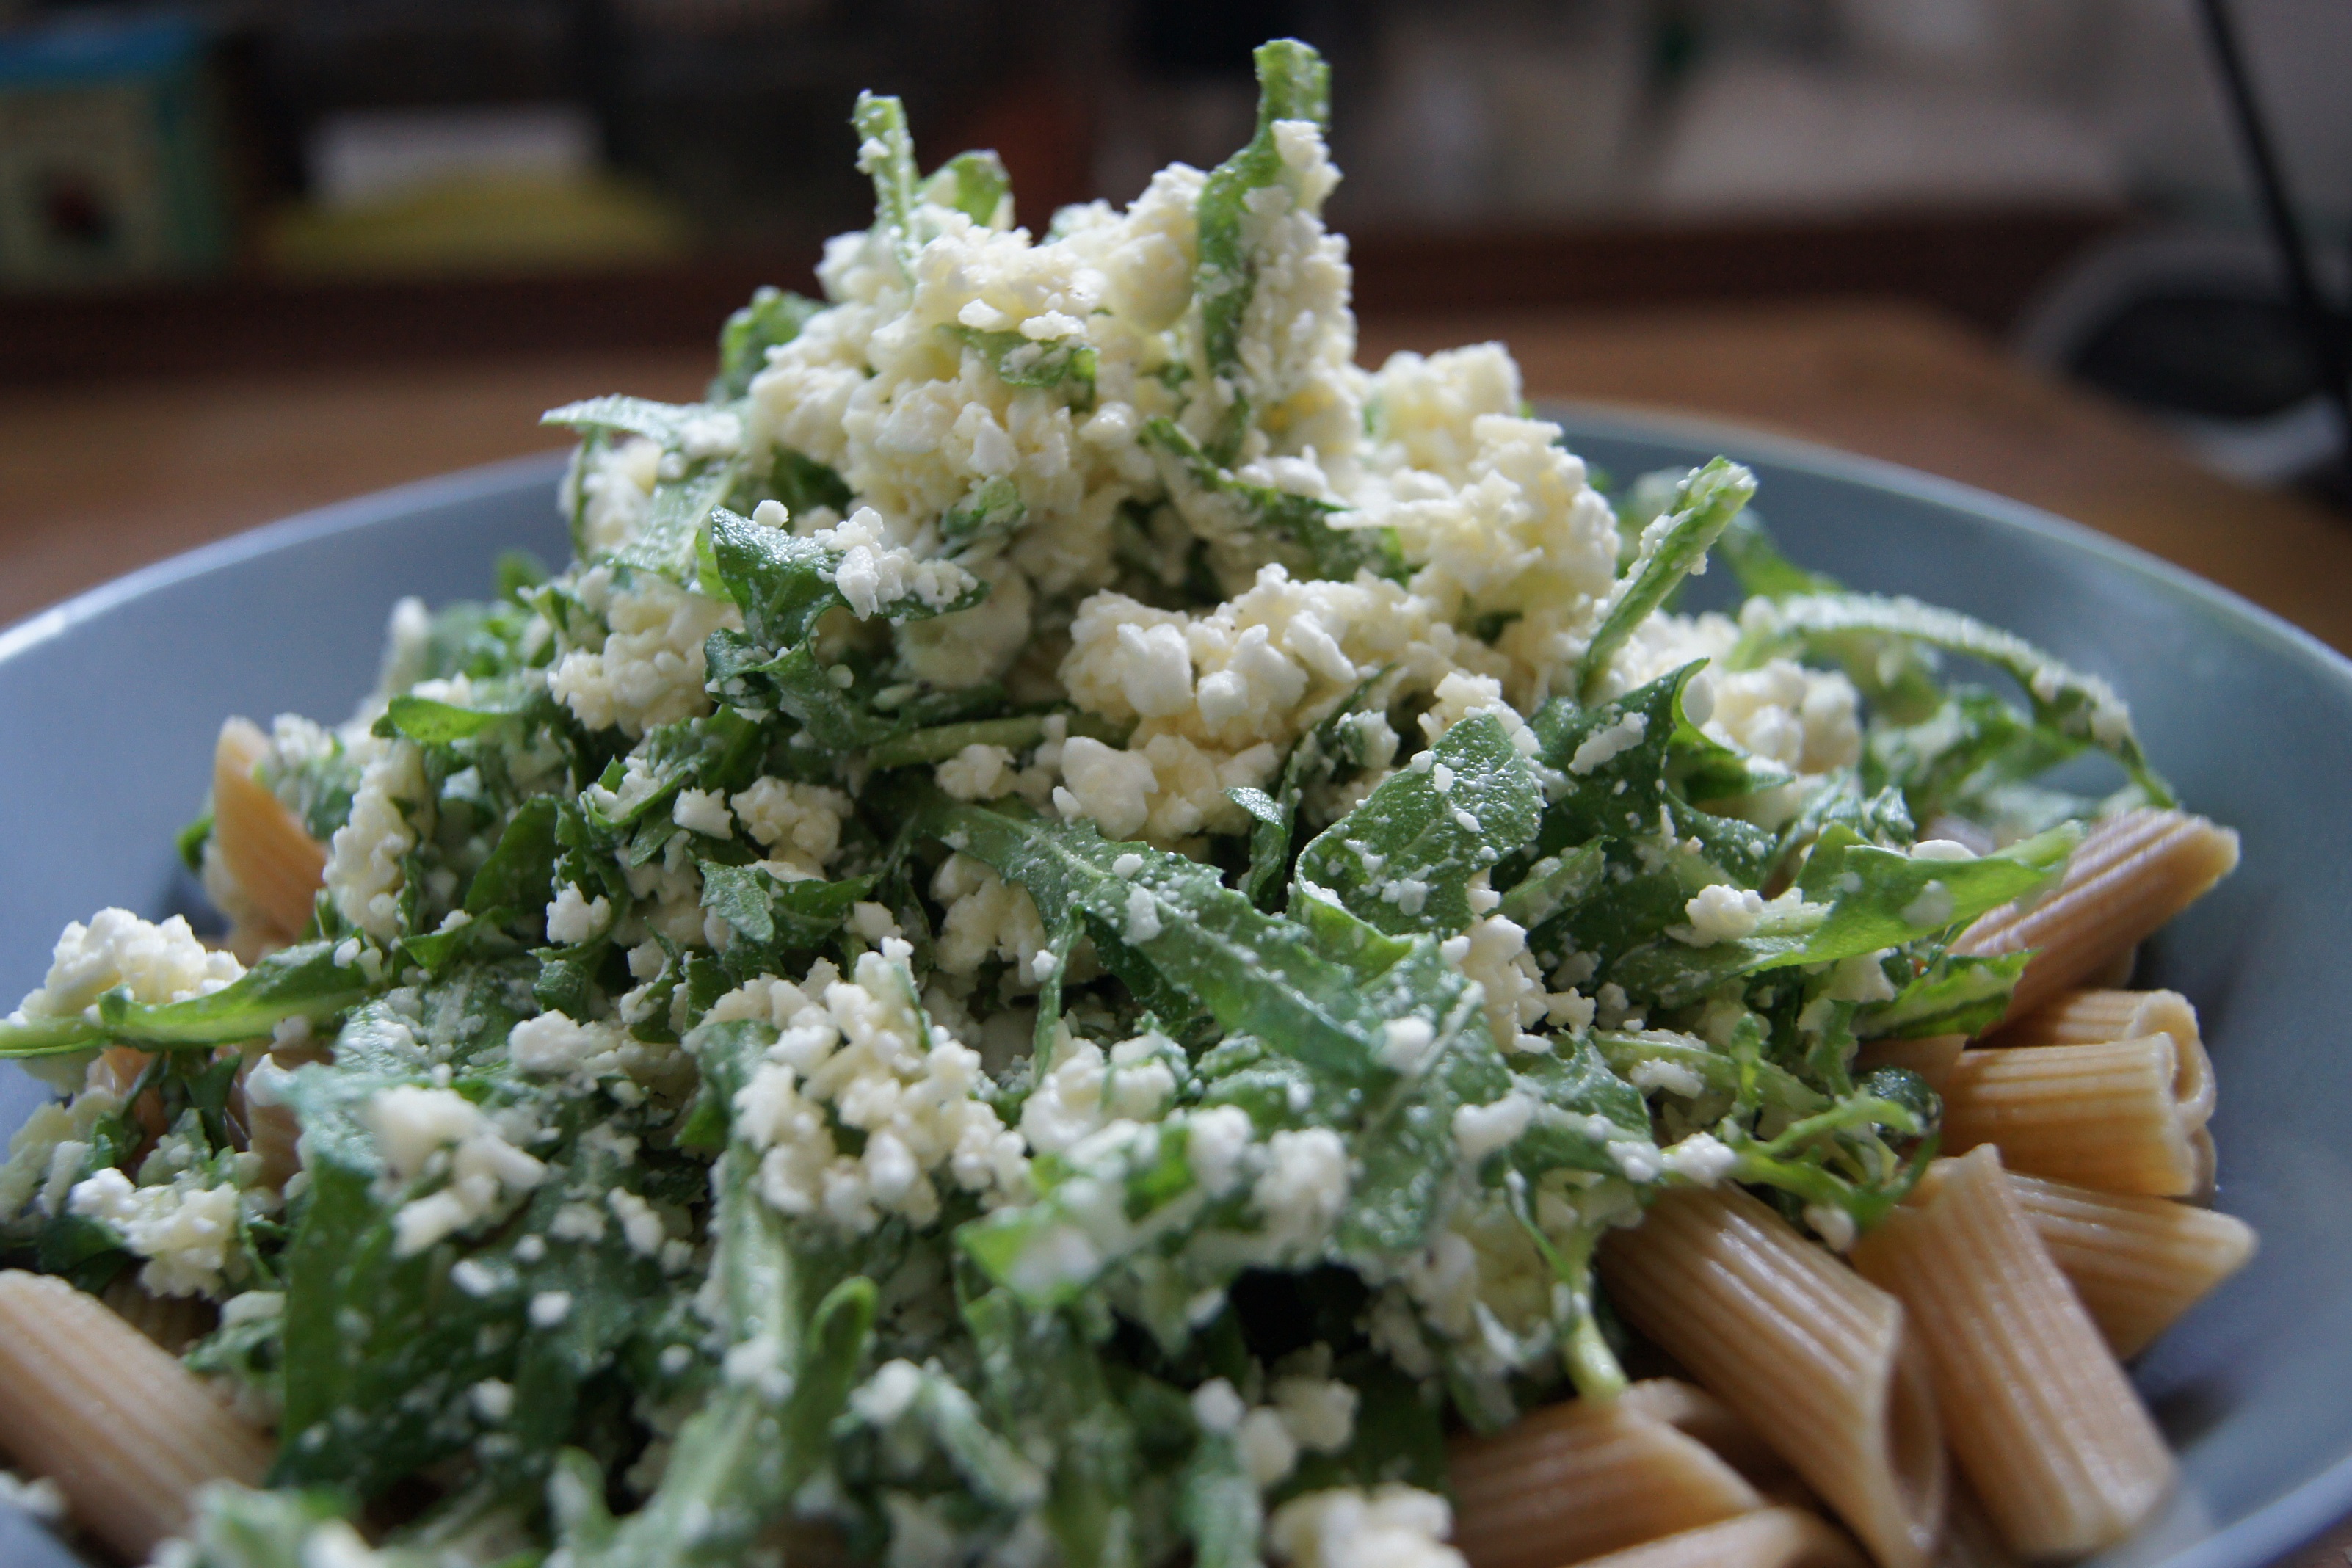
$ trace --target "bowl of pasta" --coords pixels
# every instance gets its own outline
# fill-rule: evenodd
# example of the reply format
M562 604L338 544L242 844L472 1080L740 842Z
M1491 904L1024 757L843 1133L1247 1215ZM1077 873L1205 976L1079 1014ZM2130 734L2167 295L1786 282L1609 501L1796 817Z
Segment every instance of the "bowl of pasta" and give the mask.
M1323 231L1325 74L1307 48L1262 49L1259 133L1228 163L1020 230L991 154L920 171L892 100L857 110L877 222L828 249L822 301L765 291L727 323L705 403L600 396L551 412L578 448L348 502L158 565L0 635L0 714L24 761L0 774L0 989L22 999L0 1024L0 1554L202 1565L978 1561L1318 1568L1909 1568L2027 1561L2259 1568L2352 1510L2352 1094L2328 1034L2352 1003L2352 846L2326 826L2352 750L2352 666L2258 609L2086 531L1977 490L1764 436L1573 406L1530 409L1498 344L1354 367L1343 250Z

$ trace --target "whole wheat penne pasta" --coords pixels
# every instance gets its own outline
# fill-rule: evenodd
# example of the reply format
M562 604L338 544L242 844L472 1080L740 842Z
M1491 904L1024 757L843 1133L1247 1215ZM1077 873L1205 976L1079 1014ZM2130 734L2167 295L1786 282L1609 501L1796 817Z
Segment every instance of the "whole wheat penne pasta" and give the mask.
M2009 1550L1983 1507L1963 1478L1955 1477L1944 1535L1934 1560L1934 1568L2018 1568L2017 1557Z
M159 1297L151 1294L128 1272L112 1281L100 1297L102 1302L123 1321L169 1353L179 1356L191 1344L211 1331L219 1319L212 1303L198 1296Z
M1956 954L1982 956L2033 950L2013 994L2010 1013L2022 1016L2060 993L2102 977L2107 965L2172 919L2236 867L2240 851L2237 834L2200 817L2174 810L2142 808L2094 823L2068 864L2058 888L2037 900L2013 902L1988 912L1970 925L1952 945Z
M1573 1401L1541 1408L1500 1433L1458 1441L1450 1447L1448 1469L1455 1498L1454 1543L1474 1568L1549 1568L1761 1508L1764 1500L1736 1469L1698 1440L1620 1400L1602 1402Z
M2041 1241L1991 1148L1952 1162L1928 1199L1894 1213L1854 1247L1853 1264L1866 1277L1901 1298L1916 1323L1954 1455L2011 1548L2026 1558L2070 1555L2095 1550L2126 1535L2167 1493L2175 1474L2171 1456L2095 1326Z
M278 937L287 938L300 931L310 919L313 898L322 882L328 853L288 807L255 776L255 767L268 751L268 738L249 721L234 717L225 722L216 743L213 785L214 815L213 839L224 868Z
M2176 1197L2197 1190L2201 1176L2191 1137L2211 1113L2210 1074L2202 1066L2201 1046L2183 1050L2167 1034L2139 1039L2080 1045L1973 1049L1962 1053L1944 1082L1943 1148L1957 1154L1987 1143L2000 1146L2007 1167L2105 1190ZM2184 1058L2196 1058L2184 1073Z
M1580 1568L1863 1568L1864 1560L1847 1538L1812 1513L1794 1508L1772 1508L1587 1561Z
M2011 1172L2011 1191L2056 1264L2120 1358L2137 1354L2208 1292L2251 1259L2256 1245L2253 1230L2235 1216L2159 1198L2106 1193Z
M1884 1067L1904 1068L1917 1073L1934 1089L1940 1093L1946 1078L1966 1046L1968 1037L1954 1034L1904 1040L1874 1040L1863 1043L1857 1050L1853 1068L1858 1073Z
M1680 1379L1660 1377L1633 1382L1619 1395L1619 1405L1662 1421L1702 1443L1738 1471L1769 1500L1801 1494L1805 1489L1786 1461L1742 1416L1707 1392Z
M1927 1561L1940 1524L1947 1471L1930 1386L1895 1298L1861 1279L1752 1196L1727 1188L1670 1192L1653 1205L1640 1227L1612 1233L1600 1250L1601 1277L1618 1310L1768 1439L1888 1568L1918 1568Z
M2193 1203L2209 1202L2217 1184L2217 1148L2209 1125L2196 1129L2190 1135L2189 1145L2193 1179L2191 1188L2181 1196Z
M2175 1095L2189 1121L2201 1124L2215 1104L2216 1083L2193 1006L2176 991L2086 990L2067 994L2012 1025L2005 1025L1987 1044L2007 1047L2094 1044L2165 1035L2174 1041L2178 1054Z
M54 1277L11 1270L0 1273L0 1440L17 1465L55 1480L81 1526L129 1561L144 1561L157 1542L185 1524L191 1495L204 1483L225 1479L257 1485L271 1461L268 1438L222 1406L194 1374L98 1300Z
M2009 1047L2095 1043L2168 1033L2177 1041L2202 1038L2194 1007L2179 993L2167 990L2085 989L2063 994L2032 1013L2004 1022L1987 1042Z

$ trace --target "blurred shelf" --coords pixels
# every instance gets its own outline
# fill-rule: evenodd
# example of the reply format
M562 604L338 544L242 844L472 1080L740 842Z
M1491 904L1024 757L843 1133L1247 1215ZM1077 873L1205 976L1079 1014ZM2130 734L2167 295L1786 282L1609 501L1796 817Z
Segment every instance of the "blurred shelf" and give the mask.
M0 386L226 372L349 368L585 350L620 352L707 345L725 316L763 282L809 290L820 246L811 241L637 270L340 282L254 279L98 293L0 296ZM1748 221L1547 228L1372 230L1350 237L1358 309L1369 316L1446 310L1675 305L1859 295L1925 305L1995 331L2005 331L2034 292L2083 247L2129 222L2118 211L2029 209L1883 216L1818 221Z

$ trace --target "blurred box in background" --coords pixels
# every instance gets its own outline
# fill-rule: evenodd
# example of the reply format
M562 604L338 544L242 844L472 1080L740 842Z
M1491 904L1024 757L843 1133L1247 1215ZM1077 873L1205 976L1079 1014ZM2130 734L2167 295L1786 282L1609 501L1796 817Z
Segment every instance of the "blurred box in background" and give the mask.
M201 27L181 17L72 15L35 29L0 37L0 285L40 289L134 281L211 273L226 265L233 243L220 156L217 113Z

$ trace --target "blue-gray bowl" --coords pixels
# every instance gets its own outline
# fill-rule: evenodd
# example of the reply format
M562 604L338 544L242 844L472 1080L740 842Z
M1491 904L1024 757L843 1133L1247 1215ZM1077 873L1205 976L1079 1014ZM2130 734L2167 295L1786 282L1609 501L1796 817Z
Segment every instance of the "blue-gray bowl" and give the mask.
M2007 626L2115 683L2133 705L2147 748L2189 804L2242 831L2241 870L2149 946L2137 982L2180 989L2199 1006L2222 1088L2213 1128L2221 1152L2221 1204L2262 1235L2257 1258L2136 1365L2137 1380L2182 1457L2184 1486L2171 1509L2136 1542L2097 1560L2100 1568L2259 1568L2352 1512L2352 1077L2336 1037L2352 1013L2352 849L2344 781L2352 778L2352 665L2274 617L2152 558L2026 507L1906 470L1749 434L1580 410L1559 410L1572 447L1621 478L1725 451L1757 469L1760 507L1790 555L1865 589L1912 594ZM109 903L159 915L197 900L171 842L207 788L213 739L225 714L341 716L373 680L388 610L404 594L436 603L485 592L499 552L519 546L557 562L567 549L552 498L560 460L536 458L384 492L290 520L151 567L0 633L0 732L15 737L0 789L0 998L38 984L58 930ZM39 1092L16 1068L0 1063L0 1127L19 1122ZM8 1561L39 1563L18 1521L0 1518Z

